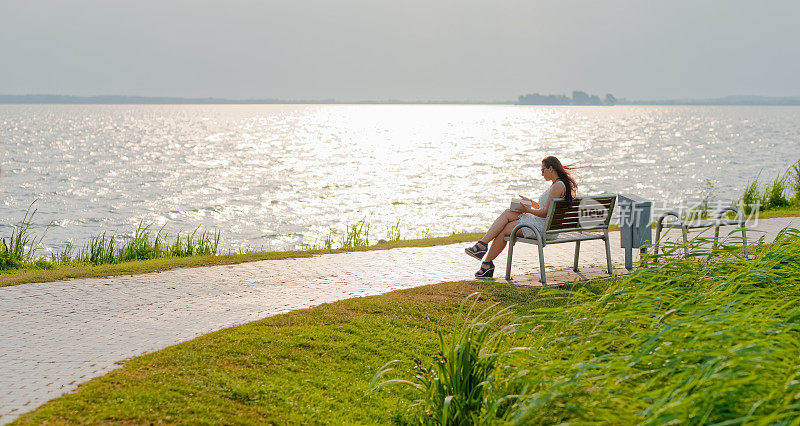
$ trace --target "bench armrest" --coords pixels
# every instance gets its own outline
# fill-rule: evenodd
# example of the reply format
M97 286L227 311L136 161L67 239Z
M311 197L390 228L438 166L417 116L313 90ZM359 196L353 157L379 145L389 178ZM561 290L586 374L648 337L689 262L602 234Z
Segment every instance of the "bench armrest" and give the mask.
M537 240L544 244L545 242L544 236L542 235L541 231L535 228L525 224L517 224L513 229L509 237L509 241L515 245L517 237L517 233L520 229L525 228L531 229L535 235Z
M718 212L717 219L722 219L725 214L730 211L735 213L738 220L741 225L744 226L744 222L745 222L744 218L740 211L736 208L731 206L732 207L726 207L722 209Z

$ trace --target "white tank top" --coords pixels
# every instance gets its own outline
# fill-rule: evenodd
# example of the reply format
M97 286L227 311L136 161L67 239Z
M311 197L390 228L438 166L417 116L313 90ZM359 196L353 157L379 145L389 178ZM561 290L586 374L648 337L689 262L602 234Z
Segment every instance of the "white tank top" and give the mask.
M560 183L563 185L565 185L562 180L558 180L558 181L549 187L540 197L538 202L540 210L546 207L546 204L552 189L555 184ZM566 185L565 188L566 190Z

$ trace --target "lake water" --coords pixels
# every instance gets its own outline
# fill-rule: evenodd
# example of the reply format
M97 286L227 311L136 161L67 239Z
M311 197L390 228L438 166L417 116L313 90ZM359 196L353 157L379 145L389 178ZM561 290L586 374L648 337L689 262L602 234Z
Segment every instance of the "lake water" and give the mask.
M332 229L335 235L364 216L371 225L371 241L386 237L387 227L398 222L403 237L447 235L454 231L482 231L517 193L534 198L546 189L539 170L542 157L555 154L566 163L580 161L579 193L633 193L668 205L698 198L712 184L719 200L738 199L747 182L762 171L762 181L800 158L800 107L617 106L613 107L576 107L421 105L0 105L0 140L2 144L0 234L7 237L33 200L39 235L49 225L42 241L47 250L60 248L68 240L80 245L96 233L129 234L143 221L172 234L197 228L222 230L223 247L283 249L318 243Z

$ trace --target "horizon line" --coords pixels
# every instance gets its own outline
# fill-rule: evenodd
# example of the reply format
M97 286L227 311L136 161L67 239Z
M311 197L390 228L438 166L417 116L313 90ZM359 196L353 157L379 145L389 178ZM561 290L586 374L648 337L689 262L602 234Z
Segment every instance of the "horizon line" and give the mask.
M398 104L418 105L433 104L445 105L449 104L500 105L526 105L513 100L494 100L490 101L474 100L402 100L394 99L341 101L333 98L311 99L252 98L246 99L237 99L209 97L149 96L129 95L94 95L88 96L49 94L36 94L14 95L0 94L0 104L238 104L242 105L265 104ZM644 100L630 100L621 97L615 101L619 105L711 105L785 105L789 106L800 105L800 96L731 95L713 98L688 98ZM537 104L545 106L559 106L558 104ZM581 106L581 105L560 104L560 106Z

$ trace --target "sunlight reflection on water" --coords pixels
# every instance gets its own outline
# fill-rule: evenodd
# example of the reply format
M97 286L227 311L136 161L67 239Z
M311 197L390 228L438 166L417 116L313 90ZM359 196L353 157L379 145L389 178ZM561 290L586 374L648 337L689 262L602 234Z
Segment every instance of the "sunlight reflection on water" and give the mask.
M738 197L747 182L764 169L762 177L770 177L800 157L800 107L556 107L440 105L170 105L0 106L0 138L3 144L1 234L8 234L7 226L20 221L28 205L35 199L37 225L51 224L43 243L56 248L70 240L80 244L97 233L130 234L139 222L152 223L173 235L177 230L190 231L198 227L222 230L225 248L254 247L281 249L318 242L331 229L337 232L365 216L371 227L371 241L386 237L386 227L399 220L403 237L481 230L519 193L536 197L546 188L539 171L539 161L546 155L556 155L566 163L578 161L585 165L579 179L581 193L629 192L659 201L674 201L698 196L709 178L723 200Z

